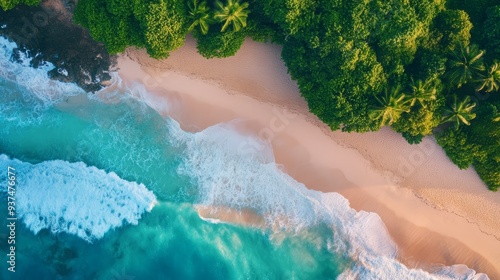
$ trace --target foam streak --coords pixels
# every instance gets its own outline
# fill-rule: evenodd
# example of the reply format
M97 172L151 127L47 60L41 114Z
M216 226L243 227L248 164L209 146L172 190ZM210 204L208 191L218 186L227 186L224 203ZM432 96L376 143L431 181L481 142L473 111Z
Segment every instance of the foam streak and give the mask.
M76 235L89 242L102 238L107 231L121 226L125 223L136 224L145 211L150 211L156 203L155 195L142 184L126 181L120 178L114 172L107 173L94 167L88 167L83 162L71 163L59 160L47 161L37 164L32 164L9 158L5 155L0 155L0 170L7 170L7 165L16 168L17 180L16 196L18 217L22 220L28 228L36 234L43 229L48 229L54 233L63 232ZM0 181L6 182L6 172L1 172ZM2 191L6 191L3 187Z

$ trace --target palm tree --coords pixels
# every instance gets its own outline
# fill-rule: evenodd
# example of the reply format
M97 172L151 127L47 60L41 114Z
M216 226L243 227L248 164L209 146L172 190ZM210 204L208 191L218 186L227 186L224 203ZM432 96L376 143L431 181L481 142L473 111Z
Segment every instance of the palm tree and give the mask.
M500 113L498 113L493 117L492 121L493 119L493 122L500 122Z
M487 70L486 75L481 75L481 78L477 80L477 81L479 85L476 90L479 91L483 90L486 92L498 91L500 87L500 65L496 60Z
M453 101L448 108L446 108L444 113L442 119L441 123L453 122L456 130L457 130L462 123L466 125L470 125L470 120L474 119L477 116L472 111L476 105L473 101L472 103L468 95L463 101L459 102L457 96L453 94Z
M238 0L227 0L227 5L223 6L222 2L218 1L216 3L219 9L215 13L214 18L220 22L225 22L220 32L225 32L228 26L232 24L234 31L238 31L242 28L246 26L246 22L248 15L251 12L247 9L249 3L245 2L241 4Z
M379 121L381 126L390 125L394 123L400 118L402 113L406 112L407 114L410 110L410 106L411 100L407 99L405 95L401 92L399 87L396 87L389 90L386 89L384 95L380 96L374 95L379 104L371 109L369 113L370 118L374 120Z
M188 7L189 9L188 13L188 17L193 21L188 30L192 31L198 24L203 35L208 33L210 21L211 22L209 9L207 5L206 1L202 1L200 4L198 0L193 0L188 3Z
M436 100L436 96L437 90L434 84L434 79L430 79L424 82L421 80L417 80L416 82L412 79L411 89L411 93L409 95L409 100L411 101L410 106L414 106L418 102L422 107L426 108L427 105L426 102L432 100Z
M485 70L482 56L484 55L484 51L480 50L478 46L474 44L472 45L466 46L462 44L458 44L454 49L450 51L450 54L448 62L448 71L446 75L450 82L455 85L459 88L463 85L479 76L480 73Z

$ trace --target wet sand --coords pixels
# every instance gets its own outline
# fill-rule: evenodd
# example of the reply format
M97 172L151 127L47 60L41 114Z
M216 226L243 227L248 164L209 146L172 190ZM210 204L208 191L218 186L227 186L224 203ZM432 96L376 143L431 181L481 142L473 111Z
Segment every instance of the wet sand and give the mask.
M391 236L399 248L399 259L409 267L418 267L431 271L441 265L465 264L479 272L484 272L492 279L500 279L500 221L495 214L500 212L500 193L489 192L473 169L459 170L448 158L432 137L427 137L420 145L408 145L401 136L386 128L378 132L365 134L332 132L313 115L309 113L306 102L300 95L295 82L291 80L280 57L280 47L272 44L261 44L247 40L236 56L225 59L208 60L198 55L192 38L188 38L186 45L172 53L170 58L160 61L150 59L144 51L130 49L119 58L118 67L125 86L132 87L140 83L148 87L148 95L139 96L160 112L177 120L185 130L198 131L218 123L239 120L238 125L243 132L258 136L272 144L276 160L288 174L309 188L325 192L337 192L347 198L354 209L374 212L381 216ZM234 222L256 221L245 213L240 220L225 219ZM208 212L200 210L201 215Z

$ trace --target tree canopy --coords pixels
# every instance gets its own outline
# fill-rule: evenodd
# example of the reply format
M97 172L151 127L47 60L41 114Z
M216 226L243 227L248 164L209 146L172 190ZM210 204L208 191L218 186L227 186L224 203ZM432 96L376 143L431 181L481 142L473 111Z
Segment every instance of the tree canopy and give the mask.
M5 11L13 8L17 5L21 4L28 5L35 5L39 3L41 1L39 0L0 0L0 8L1 8Z
M118 53L124 51L126 47L130 46L145 47L149 54L155 58L168 58L169 52L183 45L188 28L186 10L184 6L184 1L178 0L140 1L128 0L79 0L74 16L75 21L88 28L92 36L97 40L103 42L111 53Z

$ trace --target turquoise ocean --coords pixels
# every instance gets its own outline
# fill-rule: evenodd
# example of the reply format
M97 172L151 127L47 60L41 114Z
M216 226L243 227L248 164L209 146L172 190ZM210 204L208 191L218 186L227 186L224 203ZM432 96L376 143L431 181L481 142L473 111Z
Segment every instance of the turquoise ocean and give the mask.
M335 193L325 194L309 190L282 171L275 163L271 147L249 136L238 133L230 123L216 125L198 133L184 132L174 120L162 116L126 90L106 93L106 98L86 94L75 85L51 81L45 73L54 67L48 63L37 69L29 68L29 58L14 62L10 59L16 45L0 37L0 216L3 225L0 234L0 279L367 279L486 279L484 275L453 267L444 267L431 274L418 269L410 269L397 261L397 249L377 214L352 210L346 199ZM8 271L7 214L7 170L9 166L16 169L16 257L15 272ZM199 217L195 206L206 206L214 211L237 210L250 210L263 217L264 224L259 226L233 224ZM267 147L263 149L241 149L241 143L250 143ZM129 91L145 90L139 86Z

